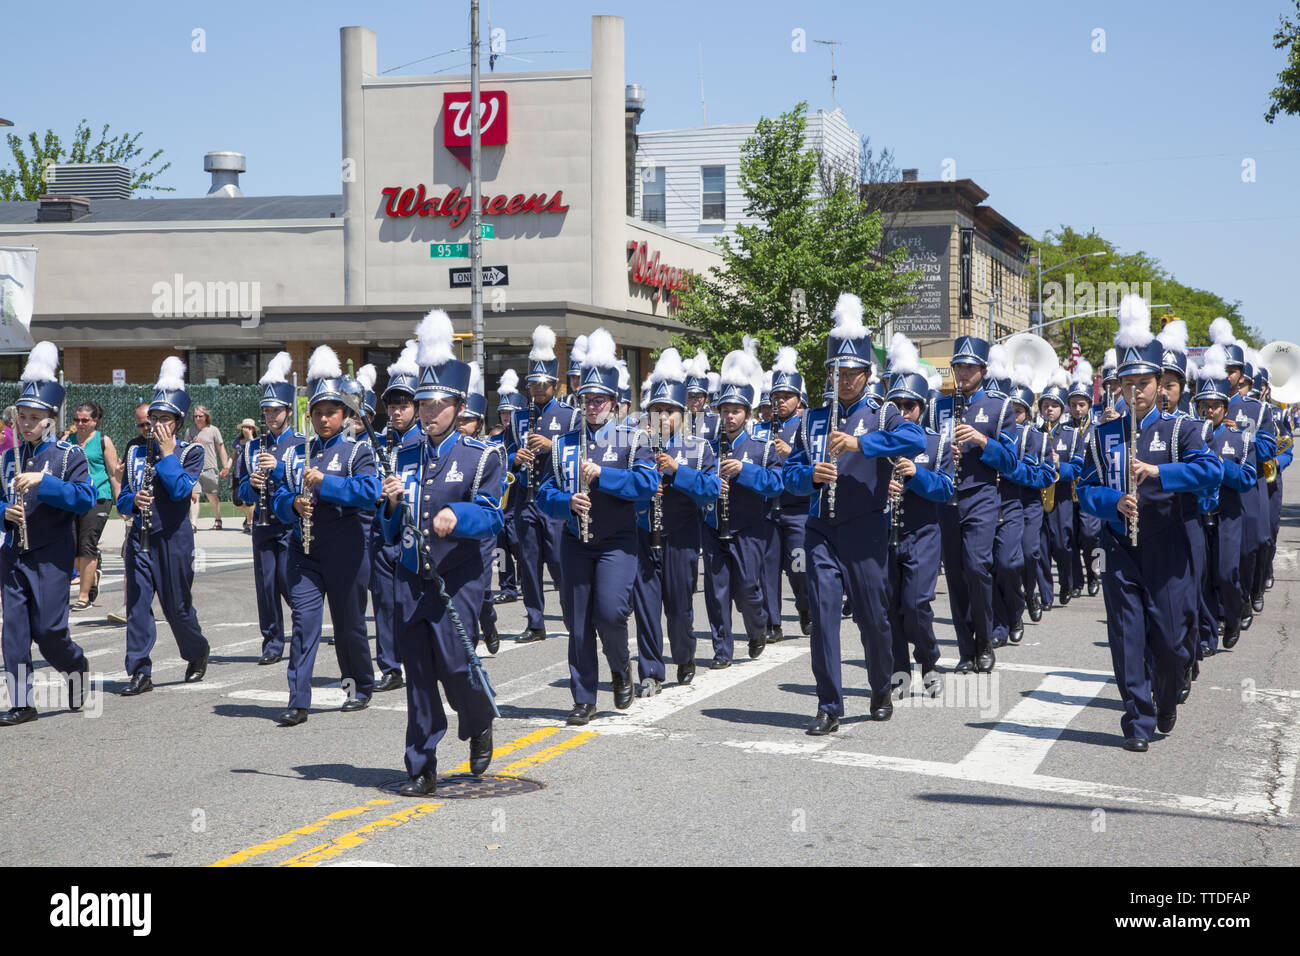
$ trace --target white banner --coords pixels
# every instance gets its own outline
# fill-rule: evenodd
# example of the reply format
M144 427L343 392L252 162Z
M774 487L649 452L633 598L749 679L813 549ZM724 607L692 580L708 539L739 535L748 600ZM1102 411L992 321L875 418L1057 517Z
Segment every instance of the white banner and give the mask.
M36 247L0 246L0 347L30 348L32 340L29 332L34 306L37 251Z

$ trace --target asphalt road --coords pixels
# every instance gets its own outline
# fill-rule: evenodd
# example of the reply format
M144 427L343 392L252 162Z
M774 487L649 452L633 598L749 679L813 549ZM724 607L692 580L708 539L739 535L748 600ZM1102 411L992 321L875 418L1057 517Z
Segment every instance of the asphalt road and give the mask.
M328 646L318 655L311 720L293 729L274 724L287 699L284 664L261 668L248 538L237 531L199 532L195 602L213 650L206 681L188 686L170 631L160 617L152 694L122 699L124 628L107 625L105 614L121 604L120 526L106 532L107 567L98 606L73 618L73 629L104 684L83 716L52 706L35 723L0 731L1 865L91 865L740 864L1039 865L1294 865L1300 856L1294 796L1300 749L1300 650L1294 637L1300 538L1300 488L1289 489L1274 586L1263 613L1234 650L1208 660L1173 733L1139 756L1120 749L1118 694L1110 672L1101 597L1080 599L1027 627L1023 645L1000 650L992 677L946 675L947 691L937 702L913 698L886 723L869 722L861 644L846 621L843 660L849 715L833 738L804 735L816 709L807 640L795 636L748 662L740 640L736 665L710 672L711 645L701 640L697 681L616 712L603 660L599 718L583 730L562 726L570 705L565 638L554 591L547 593L551 640L519 647L512 639L524 626L521 604L501 606L502 650L487 664L501 704L493 766L481 784L463 776L469 748L450 733L441 750L439 792L423 802L401 798L388 789L403 780L404 690L383 694L363 713L341 714L337 664ZM934 607L946 664L953 664L955 647L942 578ZM786 632L799 633L787 589ZM697 595L697 635L708 619Z

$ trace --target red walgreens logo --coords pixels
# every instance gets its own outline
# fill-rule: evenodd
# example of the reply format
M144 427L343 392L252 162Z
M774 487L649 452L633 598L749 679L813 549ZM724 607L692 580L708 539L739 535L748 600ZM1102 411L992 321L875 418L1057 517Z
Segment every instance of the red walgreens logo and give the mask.
M471 164L470 153L471 148L472 118L470 106L471 94L467 91L458 93L444 92L443 124L444 144L468 170ZM507 143L508 121L507 93L499 91L480 91L480 105L479 112L481 145L486 146L502 146Z

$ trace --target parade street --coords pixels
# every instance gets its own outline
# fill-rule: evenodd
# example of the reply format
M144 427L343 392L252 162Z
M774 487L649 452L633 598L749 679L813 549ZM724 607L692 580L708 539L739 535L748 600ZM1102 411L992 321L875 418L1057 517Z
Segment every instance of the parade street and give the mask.
M747 661L742 637L734 666L712 672L702 592L694 602L700 673L689 688L669 680L660 695L615 711L603 660L597 718L583 729L563 726L571 702L565 637L554 592L547 589L548 640L520 646L512 638L524 628L522 604L500 605L501 651L486 661L500 708L492 767L480 781L466 775L468 746L450 732L440 748L438 792L425 800L404 799L393 789L404 782L405 690L377 694L368 710L344 715L333 647L320 647L310 721L296 728L275 725L288 700L284 663L261 667L248 538L236 531L199 532L193 600L213 652L205 681L187 686L170 632L160 617L152 694L121 699L124 631L104 619L122 604L121 522L113 519L102 541L107 566L97 606L72 618L72 629L100 683L82 715L44 705L35 724L2 730L3 832L0 864L92 866L185 865L887 864L892 865L1294 865L1300 858L1295 792L1300 746L1300 649L1294 636L1299 589L1300 488L1289 484L1278 545L1275 587L1237 647L1206 660L1172 734L1158 736L1144 755L1121 749L1119 697L1107 648L1102 598L1085 596L1027 626L1023 644L999 649L994 674L953 676L954 644L943 578L934 605L946 674L941 696L901 701L886 724L869 721L861 645L849 620L844 629L846 716L838 733L816 739L803 733L816 709L809 655L786 591L785 640ZM56 691L50 670L39 664L36 690Z

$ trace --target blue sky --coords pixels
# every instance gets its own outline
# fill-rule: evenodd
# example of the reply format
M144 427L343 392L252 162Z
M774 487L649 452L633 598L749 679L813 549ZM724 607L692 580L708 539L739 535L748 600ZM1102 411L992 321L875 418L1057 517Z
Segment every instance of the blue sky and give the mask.
M813 39L837 39L838 102L854 126L928 178L938 178L945 158L989 192L988 203L1031 234L1062 224L1097 229L1125 251L1146 250L1182 281L1242 302L1244 316L1268 338L1300 339L1300 323L1291 282L1300 270L1300 118L1286 117L1269 127L1262 118L1282 57L1270 39L1289 0L1010 4L997 2L851 3L590 3L484 0L494 26L506 29L508 51L533 61L500 63L506 69L551 69L590 63L590 14L615 13L626 18L627 79L647 88L647 130L700 123L700 43L709 122L753 121L807 98L812 108L830 107L829 56ZM143 144L162 149L173 164L163 181L183 197L206 193L203 152L225 148L248 154L245 192L258 195L327 193L339 191L339 27L358 23L377 31L380 71L468 44L468 2L190 2L64 3L55 19L38 3L5 1L0 110L20 134L50 127L68 136L82 116L120 131L144 131ZM396 71L407 74L468 69L462 52ZM193 29L205 30L206 53L191 52ZM791 51L795 29L806 31L808 52ZM1254 182L1241 179L1246 159L1254 160ZM1104 30L1105 52L1093 52L1097 29Z

